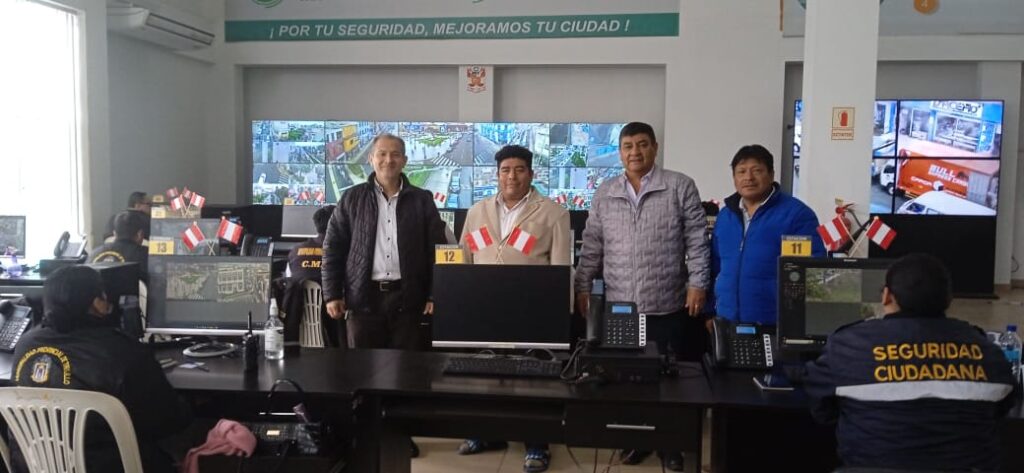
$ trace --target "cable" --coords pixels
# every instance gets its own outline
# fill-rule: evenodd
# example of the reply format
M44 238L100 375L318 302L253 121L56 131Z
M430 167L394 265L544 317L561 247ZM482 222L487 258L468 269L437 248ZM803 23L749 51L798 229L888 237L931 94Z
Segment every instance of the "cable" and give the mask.
M1015 256L1011 255L1011 273L1015 273L1020 270L1020 263L1016 260Z

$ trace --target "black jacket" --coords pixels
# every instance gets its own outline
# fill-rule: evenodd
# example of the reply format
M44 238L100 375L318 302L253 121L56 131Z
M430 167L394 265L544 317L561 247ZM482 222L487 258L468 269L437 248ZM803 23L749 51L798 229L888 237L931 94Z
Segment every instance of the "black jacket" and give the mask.
M319 237L309 239L292 248L288 256L288 264L292 278L298 280L305 279L309 279L321 282L321 270L324 236L317 236Z
M981 330L961 320L893 314L885 317L847 325L831 335L821 357L807 365L805 388L812 400L812 414L820 421L837 424L838 453L845 466L936 470L996 470L999 462L997 425L1012 405L1013 383L1009 364L999 348L988 340Z
M325 302L344 299L349 310L369 311L368 288L370 283L375 248L378 211L375 174L371 174L366 182L352 187L343 194L330 220L324 243L322 279ZM446 243L444 225L430 192L412 185L403 173L403 187L398 196L397 209L397 224L399 259L405 310L420 311L430 297L434 256L434 245Z
M13 381L19 386L77 389L102 392L118 398L125 406L131 418L137 437L144 469L147 473L173 471L171 459L157 447L157 440L186 428L191 420L190 410L177 396L149 348L111 327L97 321L63 334L45 324L28 332L18 343L14 356L16 368L12 374ZM88 471L115 472L123 471L115 440L107 425L99 416L90 417L86 433L86 465ZM61 362L60 353L66 358L66 364ZM14 471L27 471L16 466ZM16 462L23 461L19 454Z
M145 279L148 272L148 249L130 239L119 239L112 242L104 244L91 252L88 259L89 263L111 263L134 262L139 264L140 277Z

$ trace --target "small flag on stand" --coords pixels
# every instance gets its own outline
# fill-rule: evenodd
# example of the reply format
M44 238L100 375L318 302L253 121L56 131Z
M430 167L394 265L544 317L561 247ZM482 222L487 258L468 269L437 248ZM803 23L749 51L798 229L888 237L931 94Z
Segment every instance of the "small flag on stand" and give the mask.
M525 255L529 255L537 241L536 237L523 230L519 227L516 227L509 236L509 245L518 250Z
M170 201L170 206L173 211L182 211L185 207L184 198L179 195L175 197Z
M189 206L194 207L201 209L205 204L206 198L195 192L192 192L190 201Z
M831 251L836 251L851 238L841 216L836 216L835 218L819 226L817 230L827 248Z
M477 252L492 245L493 241L485 225L479 228L479 229L472 232L468 235L466 241L472 252Z
M243 227L223 217L222 218L217 233L217 237L231 242L233 244L237 245L243 233Z
M194 221L191 226L190 226L181 234L183 242L190 251L193 251L196 246L205 239L205 236L197 224Z
M581 195L577 195L572 200L573 204L577 207L582 207L585 203L585 198Z
M439 192L435 192L434 196L434 200L438 201L439 203L444 204L448 196L444 193Z
M175 187L171 187L165 191L165 195L170 199L174 199L179 196L179 192L177 188Z
M884 223L876 216L867 230L867 234L870 239L883 249L888 249L892 242L896 236L896 232L890 227Z

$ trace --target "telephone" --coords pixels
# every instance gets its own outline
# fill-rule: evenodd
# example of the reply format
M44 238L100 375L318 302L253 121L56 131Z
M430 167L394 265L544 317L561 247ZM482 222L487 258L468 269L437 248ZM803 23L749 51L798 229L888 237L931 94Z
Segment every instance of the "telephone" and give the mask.
M774 337L766 327L759 324L733 322L723 318L717 317L712 321L713 329L712 344L713 360L717 366L728 368L749 369L765 369L774 366L773 354Z
M70 239L71 235L68 231L63 232L55 246L53 252L54 258L59 259L69 259L76 260L81 259L84 254L86 245L86 241L71 242Z
M0 322L0 352L13 352L18 342L23 334L29 327L31 320L31 308L26 306L16 305L9 300L0 300L0 317L2 317L2 322Z
M603 302L603 294L597 298L592 293L587 324L588 343L603 348L643 350L647 343L646 330L646 316L639 313L635 304L631 302Z
M271 256L273 249L273 245L272 238L268 236L255 236L257 235L247 233L243 237L240 252L241 256Z

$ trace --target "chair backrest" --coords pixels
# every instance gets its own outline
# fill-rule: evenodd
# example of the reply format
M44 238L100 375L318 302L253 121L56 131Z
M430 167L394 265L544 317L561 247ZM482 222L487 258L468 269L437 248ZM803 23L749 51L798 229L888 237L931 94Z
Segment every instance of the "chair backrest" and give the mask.
M8 473L13 471L11 464L10 451L7 444L1 436L0 439L0 457L3 461L5 469Z
M303 317L300 326L300 346L307 347L321 348L325 346L325 328L321 318L322 302L322 292L321 285L315 281L308 280L303 283L304 304Z
M143 472L136 435L129 415L125 407L118 399L100 392L60 389L19 387L0 388L0 411L24 457L30 473L85 473L85 431L87 414L95 412L104 418L109 425L118 445L125 473Z

